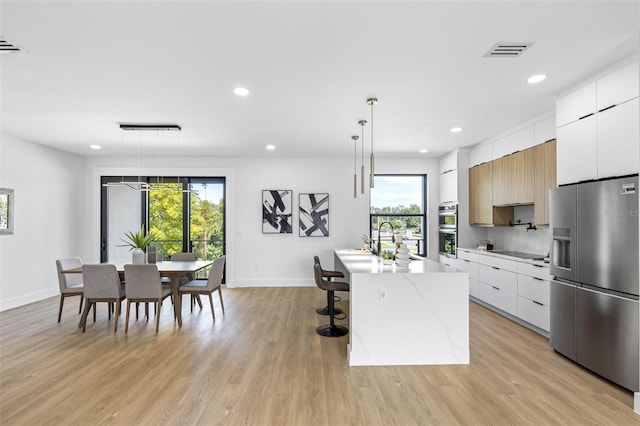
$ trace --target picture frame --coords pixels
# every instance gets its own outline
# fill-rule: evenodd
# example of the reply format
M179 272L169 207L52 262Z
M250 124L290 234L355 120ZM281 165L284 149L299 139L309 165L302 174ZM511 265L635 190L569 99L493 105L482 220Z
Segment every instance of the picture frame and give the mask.
M292 234L292 190L262 190L262 234Z
M329 237L329 193L299 193L299 237Z
M14 190L7 188L0 188L0 235L14 234L14 223L15 219L14 214Z

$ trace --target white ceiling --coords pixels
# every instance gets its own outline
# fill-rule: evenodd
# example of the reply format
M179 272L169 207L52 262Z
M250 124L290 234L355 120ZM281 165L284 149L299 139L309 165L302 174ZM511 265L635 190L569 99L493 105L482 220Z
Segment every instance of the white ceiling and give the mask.
M553 109L556 95L590 74L638 52L639 1L413 1L344 1L229 2L211 1L96 1L1 1L1 36L27 51L1 55L1 130L5 133L84 156L120 155L124 144L132 154L140 148L155 153L160 145L156 132L121 133L117 123L178 123L184 131L162 134L163 154L257 157L347 157L353 154L351 135L360 135L357 120L371 116L365 99L374 95L380 100L374 111L376 155L411 157L424 147L435 157L456 148L475 144ZM519 59L487 58L483 55L497 42L535 42ZM547 81L529 86L524 80L536 73L547 73ZM237 85L251 89L251 96L242 99L232 93ZM462 134L449 133L452 126L463 126ZM89 144L102 144L102 151L90 151ZM263 149L269 143L278 147L273 153ZM366 146L370 144L369 125L365 129Z

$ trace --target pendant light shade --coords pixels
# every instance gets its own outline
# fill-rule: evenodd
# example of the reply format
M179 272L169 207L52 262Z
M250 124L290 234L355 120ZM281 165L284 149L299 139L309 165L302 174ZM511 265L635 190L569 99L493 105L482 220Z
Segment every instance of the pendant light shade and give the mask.
M361 143L361 178L360 180L361 194L365 194L365 177L364 154L364 127L367 123L367 121L365 120L359 120L358 124L361 126L361 139L360 137Z
M371 143L370 166L370 188L374 188L375 163L374 146L374 130L373 111L373 107L377 104L378 100L377 98L367 98L367 104L371 106Z
M353 187L354 193L353 191L354 198L357 198L357 179L357 141L359 138L359 136L353 134L352 139L354 142L354 172L353 183Z

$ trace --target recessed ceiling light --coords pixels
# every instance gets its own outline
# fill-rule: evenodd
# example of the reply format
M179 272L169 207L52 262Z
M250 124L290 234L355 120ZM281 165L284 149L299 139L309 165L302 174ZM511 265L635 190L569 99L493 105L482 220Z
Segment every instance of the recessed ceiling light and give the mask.
M458 133L462 131L463 130L462 127L454 127L450 129L450 132L453 133Z
M100 150L102 146L93 144L91 146L90 144L90 149L95 150Z
M537 74L539 75L535 75L527 79L527 81L529 84L533 84L541 82L545 80L546 79L546 75L544 74Z
M420 148L419 153L422 153L423 154L428 152L428 149L421 149Z
M275 146L273 145L267 145L266 148L268 150L275 150Z
M245 96L249 95L250 91L246 88L240 87L234 89L234 93L239 96Z

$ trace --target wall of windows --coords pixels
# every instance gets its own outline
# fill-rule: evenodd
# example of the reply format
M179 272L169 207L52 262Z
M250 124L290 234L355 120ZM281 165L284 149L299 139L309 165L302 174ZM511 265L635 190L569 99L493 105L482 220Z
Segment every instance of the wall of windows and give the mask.
M411 253L423 256L427 254L427 247L425 235L426 223L426 175L392 175L375 175L375 187L371 189L370 214L370 235L373 240L373 247L377 249L379 241L381 250L393 250L394 246L392 236L401 236Z

